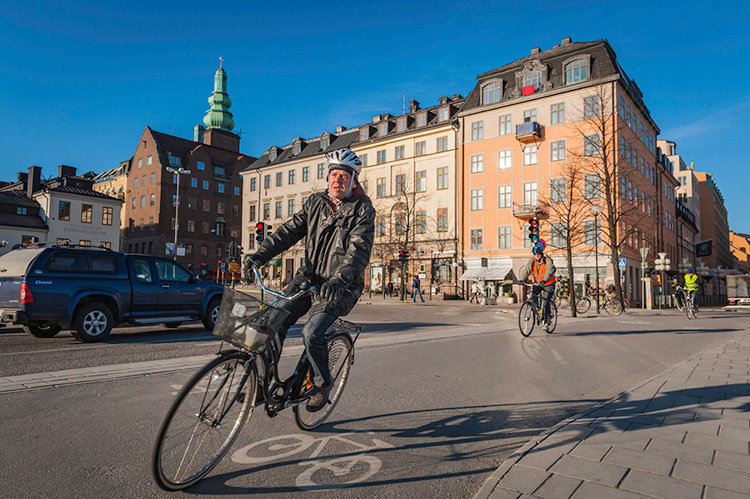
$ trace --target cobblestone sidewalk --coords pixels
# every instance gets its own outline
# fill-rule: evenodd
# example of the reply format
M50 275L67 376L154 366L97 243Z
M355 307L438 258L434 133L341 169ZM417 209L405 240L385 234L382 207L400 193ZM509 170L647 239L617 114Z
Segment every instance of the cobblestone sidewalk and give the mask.
M653 378L633 390L597 407L562 422L525 445L504 462L487 480L474 498L510 499L525 498L624 498L647 497L670 498L748 498L750 494L750 333L744 332L725 342L696 356Z

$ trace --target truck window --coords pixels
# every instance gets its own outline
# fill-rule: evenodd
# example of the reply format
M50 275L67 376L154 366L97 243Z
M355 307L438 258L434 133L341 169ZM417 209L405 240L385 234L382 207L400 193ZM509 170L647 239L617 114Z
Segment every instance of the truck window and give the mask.
M91 272L104 273L117 273L117 267L115 255L111 254L89 254L89 261Z
M186 270L173 262L162 260L156 260L156 264L160 280L164 281L179 282L188 282L190 275Z
M85 253L70 251L59 251L51 256L46 263L47 270L51 272L64 272L75 273L88 272L89 269L87 256Z
M150 266L148 260L144 259L134 259L133 264L134 272L137 280L143 283L150 284L154 282L153 277Z

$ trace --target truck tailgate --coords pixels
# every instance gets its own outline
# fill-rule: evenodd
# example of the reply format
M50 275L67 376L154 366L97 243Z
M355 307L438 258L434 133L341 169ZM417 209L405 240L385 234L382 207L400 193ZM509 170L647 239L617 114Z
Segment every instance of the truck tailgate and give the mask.
M24 277L12 277L0 277L0 309L17 309L21 308L20 299L20 291L22 283L26 281Z

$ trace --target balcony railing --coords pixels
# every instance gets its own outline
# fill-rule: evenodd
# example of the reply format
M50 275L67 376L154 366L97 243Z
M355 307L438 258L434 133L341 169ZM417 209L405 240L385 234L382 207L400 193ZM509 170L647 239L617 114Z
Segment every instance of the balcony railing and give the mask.
M539 123L535 122L524 122L524 123L516 125L516 137L518 141L525 142L530 142L535 141L541 139L542 135L542 127Z
M547 215L547 209L548 205L544 203L526 204L518 203L513 203L513 216L520 218L543 217Z

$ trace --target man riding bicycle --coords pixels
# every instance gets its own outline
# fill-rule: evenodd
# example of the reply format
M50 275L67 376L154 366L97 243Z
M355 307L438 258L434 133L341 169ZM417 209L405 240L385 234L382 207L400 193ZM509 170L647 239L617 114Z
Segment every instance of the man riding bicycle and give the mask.
M524 268L521 273L520 278L522 283L531 275L534 282L532 289L532 300L536 299L537 295L541 292L544 303L543 308L543 313L545 321L544 330L549 333L550 326L549 322L550 318L550 301L554 293L556 278L556 268L551 257L544 255L545 244L544 240L540 239L534 244L532 249L533 257Z
M369 262L373 244L375 211L369 198L361 188L358 178L362 165L360 158L347 147L327 154L328 174L326 191L312 194L303 205L302 209L265 239L257 251L245 258L245 267L261 266L305 237L305 262L289 285L285 288L284 293L290 295L311 285L316 289L294 301L281 300L273 306L289 312L279 334L282 343L289 327L309 311L310 315L302 330L305 349L314 373L312 381L315 386L306 409L311 412L319 411L327 402L332 383L329 368L325 332L336 319L349 313L361 295L364 285L364 271Z
M686 295L686 299L691 301L693 308L697 308L695 304L695 296L698 290L698 282L699 276L695 274L693 269L691 267L684 276L684 284L685 282L684 290Z

